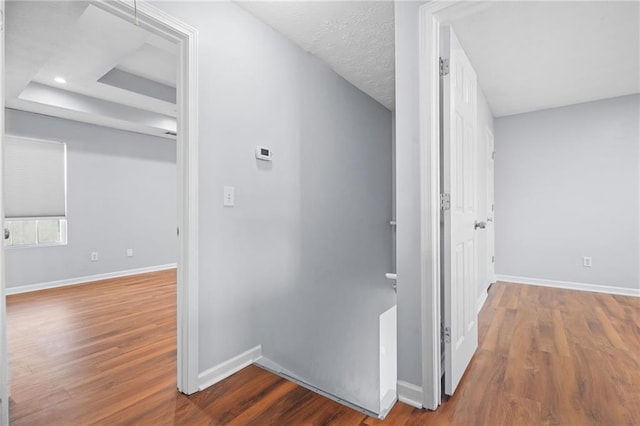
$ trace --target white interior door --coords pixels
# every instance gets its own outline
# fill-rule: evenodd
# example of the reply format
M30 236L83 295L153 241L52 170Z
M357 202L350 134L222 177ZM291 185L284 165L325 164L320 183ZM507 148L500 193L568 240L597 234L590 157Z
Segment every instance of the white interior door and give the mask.
M487 283L495 283L495 240L494 217L495 206L494 205L494 161L495 155L494 140L494 136L490 130L486 129L487 165L486 176L487 188L486 192L487 196L487 224L486 228L487 242Z
M6 307L5 284L4 251L4 235L0 244L0 425L5 426L9 424L8 383L8 363L6 343ZM5 51L4 47L5 11L5 0L0 0L0 113L0 165L3 161L4 118L4 63ZM4 190L2 173L0 173L0 219L2 222L2 228L4 232L4 208L3 204L4 196Z
M477 315L476 304L478 287L476 233L475 229L477 208L476 183L477 93L477 78L474 70L451 29L445 29L443 39L448 37L448 50L441 53L449 59L449 74L442 77L443 129L442 185L444 194L449 194L449 207L443 209L443 267L442 271L444 292L445 362L445 394L453 394L477 347Z

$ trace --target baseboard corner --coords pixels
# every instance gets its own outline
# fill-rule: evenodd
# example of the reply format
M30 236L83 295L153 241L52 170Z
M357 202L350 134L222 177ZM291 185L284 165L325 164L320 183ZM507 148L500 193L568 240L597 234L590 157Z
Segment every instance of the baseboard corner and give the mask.
M198 375L198 391L201 391L221 381L235 373L252 364L262 358L262 348L260 344L250 349L215 366L206 370Z
M422 401L423 397L423 392L422 388L413 384L400 380L398 380L397 385L398 400L401 402L416 408L422 409L423 407Z
M380 412L378 418L383 421L389 413L394 407L398 400L397 396L397 392L393 391L389 391L381 400Z

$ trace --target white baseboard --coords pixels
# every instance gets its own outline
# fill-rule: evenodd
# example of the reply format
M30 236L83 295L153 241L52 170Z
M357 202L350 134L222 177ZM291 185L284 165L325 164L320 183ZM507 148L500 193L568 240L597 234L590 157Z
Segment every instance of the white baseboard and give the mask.
M479 313L484 305L488 297L488 291L486 290L482 292L482 293L478 299L477 304L477 312Z
M496 280L499 281L520 284L535 285L539 286L559 288L573 290L586 291L619 295L640 297L640 289L636 289L580 283L574 282L559 281L506 275L496 275Z
M198 375L198 390L201 391L221 381L235 373L259 360L262 356L261 344L246 351L203 372Z
M422 401L423 397L423 392L422 388L413 384L403 381L399 380L397 383L398 400L408 405L418 408L422 409L423 407Z
M55 281L15 287L7 287L5 290L6 295L10 295L41 290L67 286L81 284L108 279L159 271L176 268L178 264L172 263L173 264L159 265L155 266L138 268L129 270L106 273Z
M397 392L391 389L381 400L380 408L380 412L378 418L384 420L389 413L393 408L398 400L397 396Z

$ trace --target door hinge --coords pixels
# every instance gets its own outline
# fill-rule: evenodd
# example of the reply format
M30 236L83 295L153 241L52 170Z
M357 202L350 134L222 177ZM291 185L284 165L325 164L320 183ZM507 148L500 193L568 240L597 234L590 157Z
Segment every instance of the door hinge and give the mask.
M494 160L495 158L496 153L494 150L491 155L491 159Z
M439 60L439 74L441 77L449 74L449 59L440 57Z
M443 341L446 343L450 343L451 341L451 336L450 327L445 327L443 331Z
M449 210L450 208L450 194L446 193L442 193L444 194L440 194L440 206L441 210Z
M493 264L494 262L495 264L495 256L492 256L491 260Z
M177 236L181 235L180 234L180 230L178 226L177 228Z

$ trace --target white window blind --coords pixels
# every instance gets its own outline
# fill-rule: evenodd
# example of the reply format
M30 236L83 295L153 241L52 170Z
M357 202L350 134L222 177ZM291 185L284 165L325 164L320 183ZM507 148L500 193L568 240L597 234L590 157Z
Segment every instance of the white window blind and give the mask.
M41 217L66 217L66 145L63 143L21 138L6 135L5 139L4 150L5 217L10 218Z

